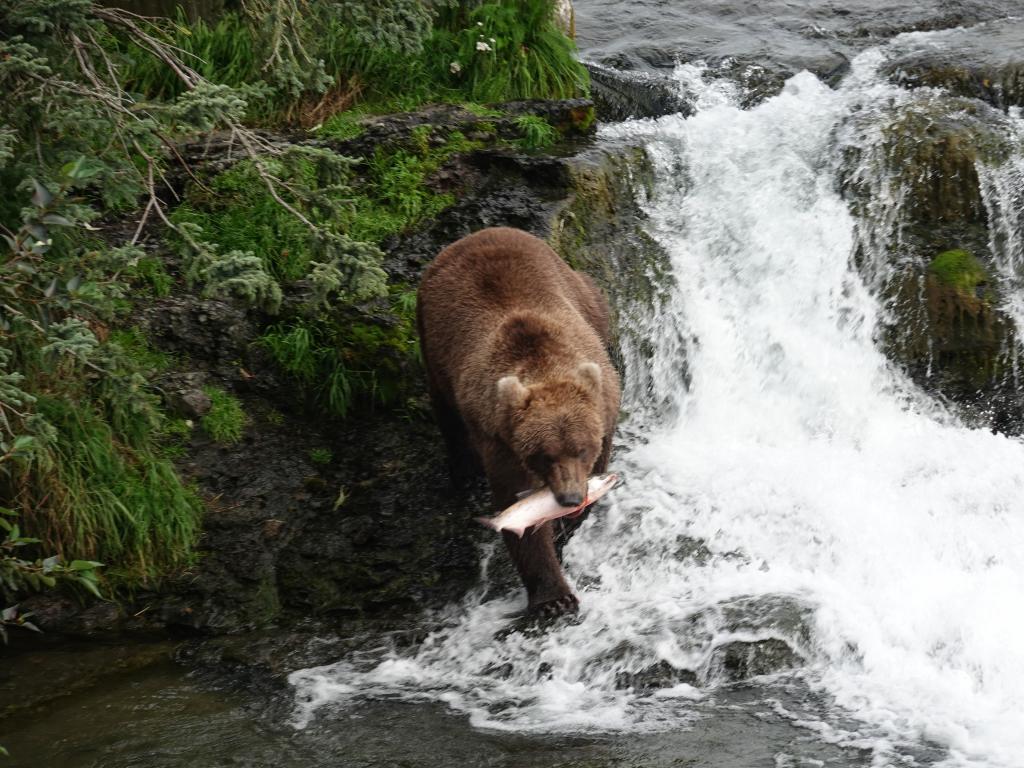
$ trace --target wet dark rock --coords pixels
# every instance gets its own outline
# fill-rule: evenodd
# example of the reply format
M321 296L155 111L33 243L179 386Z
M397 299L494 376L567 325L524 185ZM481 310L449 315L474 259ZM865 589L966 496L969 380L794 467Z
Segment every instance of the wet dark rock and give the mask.
M693 112L692 107L680 96L678 83L669 78L653 73L620 70L594 62L588 62L586 66L591 75L591 90L598 118L604 121L614 122L634 118L651 118L677 113L687 116Z
M173 373L154 382L163 397L164 402L169 411L187 419L198 419L207 414L211 406L210 396L202 389L206 382L206 375L200 371Z
M156 346L204 363L204 370L217 376L231 378L235 376L238 362L248 356L248 345L257 334L259 319L238 304L214 299L204 299L188 294L179 294L171 297L155 299L132 319Z
M454 104L430 105L414 112L366 117L359 123L361 130L357 136L347 140L321 139L308 140L311 143L329 147L342 154L358 157L370 157L378 147L399 145L407 141L416 129L425 126L429 127L428 141L443 142L455 130L468 138L489 143L520 138L522 133L516 122L517 118L526 115L542 117L565 137L582 136L593 133L595 126L593 101L582 99L540 100L509 102L488 105L489 114L482 114Z
M725 644L715 650L711 664L712 676L723 678L730 682L737 682L763 675L774 674L799 667L805 660L784 641L775 637L753 641L733 641Z
M687 684L695 687L700 683L695 671L673 667L669 662L662 660L656 663L635 672L622 671L616 674L615 684L616 688L625 689L631 689L640 695L682 684Z
M1012 106L1024 106L1024 22L1019 19L1006 19L964 28L950 29L928 37L902 40L896 46L900 52L883 70L893 81L907 87L931 87L942 88L955 95L980 99L1004 111Z

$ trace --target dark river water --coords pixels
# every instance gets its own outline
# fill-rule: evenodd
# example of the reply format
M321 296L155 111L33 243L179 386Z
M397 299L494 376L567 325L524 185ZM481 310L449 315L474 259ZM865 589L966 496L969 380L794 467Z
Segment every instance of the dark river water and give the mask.
M205 766L491 766L503 768L755 767L932 765L947 768L1018 768L1024 764L1024 624L1015 611L1024 587L1024 444L962 425L893 372L873 340L880 302L849 266L857 233L873 223L856 219L838 190L834 170L854 146L866 157L882 133L871 128L893 110L921 109L922 102L878 73L894 46L949 46L954 38L935 30L992 22L994 30L1021 7L1019 0L944 2L677 2L576 0L578 44L585 60L670 75L694 104L694 114L603 127L600 140L640 143L652 158L657 178L649 207L651 235L665 248L678 283L660 308L633 330L649 339L651 389L626 396L674 403L676 416L659 420L632 401L637 418L618 449L629 492L575 537L566 554L570 578L590 578L581 616L537 634L502 631L519 598L467 597L419 647L325 660L275 682L252 676L213 676L173 663L171 643L129 649L98 646L27 655L0 677L0 698L13 703L34 686L50 685L69 694L0 721L0 739L18 768L201 768ZM801 660L784 672L730 682L719 675L722 648L768 642L794 648ZM747 108L740 85L704 73L738 65L764 68L789 79L781 92ZM982 172L991 196L1024 190L1024 159ZM1002 266L1009 285L1024 256L1020 221L1006 222ZM692 670L691 677L651 679L646 687L619 684L651 669ZM1024 147L1024 123L1012 113L995 127ZM877 179L878 198L899 215L899 195ZM708 543L706 558L678 554L695 539ZM677 380L681 353L690 367L692 387ZM1024 297L1015 297L1010 316L1024 321ZM838 67L847 73L841 83L822 80ZM995 35L1005 44L1022 39L1017 31Z

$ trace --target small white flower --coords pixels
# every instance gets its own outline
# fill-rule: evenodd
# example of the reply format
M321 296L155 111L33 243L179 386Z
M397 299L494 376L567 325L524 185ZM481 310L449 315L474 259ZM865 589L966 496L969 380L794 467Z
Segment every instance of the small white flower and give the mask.
M476 42L476 50L479 51L488 52L492 50L491 46L487 42L481 41Z
M449 69L452 74L459 74L461 70L461 64L457 61L451 61Z
M477 25L478 27L482 27L484 26L483 22L479 21L478 20Z
M184 423L185 423L186 427L190 429L194 427L194 422L190 419L186 419Z
M491 37L493 38L489 38L489 40L492 45L496 43L496 42L495 38Z

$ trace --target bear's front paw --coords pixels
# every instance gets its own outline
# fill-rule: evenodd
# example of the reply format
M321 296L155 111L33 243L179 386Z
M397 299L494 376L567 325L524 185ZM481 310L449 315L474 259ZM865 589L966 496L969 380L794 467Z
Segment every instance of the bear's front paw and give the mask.
M528 609L529 615L541 618L552 618L568 614L574 614L578 612L579 604L578 598L573 593L566 593L556 598L535 603L530 605Z

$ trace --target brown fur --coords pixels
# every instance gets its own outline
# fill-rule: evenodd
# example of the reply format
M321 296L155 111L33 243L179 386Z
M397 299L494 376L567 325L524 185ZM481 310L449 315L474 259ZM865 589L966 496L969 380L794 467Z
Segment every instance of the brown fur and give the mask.
M418 321L431 398L455 468L464 471L474 463L482 464L491 488L494 507L501 510L514 502L517 493L546 483L564 505L574 506L585 497L587 476L605 471L619 407L620 383L607 355L609 316L605 297L588 277L570 269L543 241L520 230L494 227L469 235L446 248L426 269L418 294ZM565 580L556 555L551 523L518 538L513 534L504 534L510 553L526 586L531 611L575 609L577 602Z

